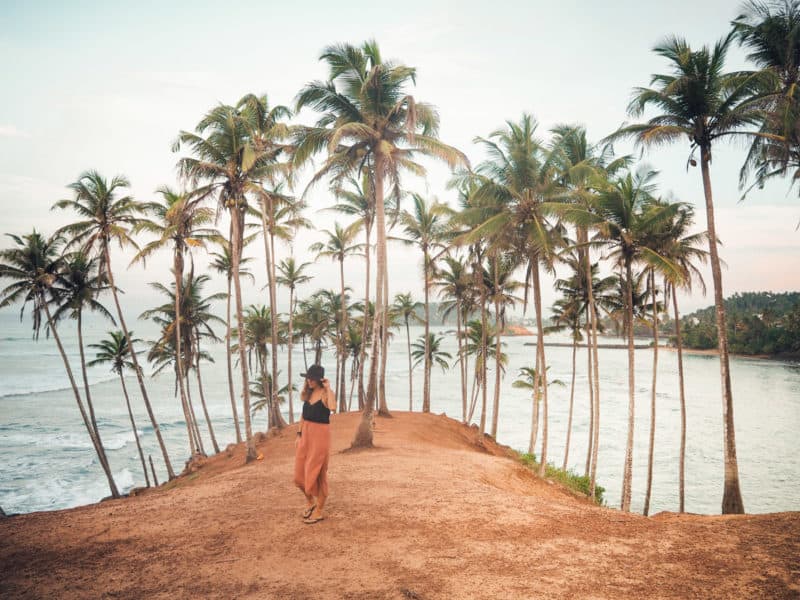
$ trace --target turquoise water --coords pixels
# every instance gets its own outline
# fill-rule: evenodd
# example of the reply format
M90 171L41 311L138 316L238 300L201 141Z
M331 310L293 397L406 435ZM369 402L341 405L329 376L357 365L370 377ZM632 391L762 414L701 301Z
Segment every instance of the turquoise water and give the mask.
M20 325L17 313L0 311L0 505L7 512L26 512L64 508L97 501L109 492L81 420L54 341L43 334L38 342L32 341L27 321ZM734 394L737 444L742 492L748 513L800 510L797 492L800 476L800 365L786 362L733 358L731 365ZM688 421L686 468L686 510L699 513L719 513L723 476L721 403L718 359L706 356L685 356ZM624 350L600 350L602 396L598 482L605 487L608 505L619 504L627 419L627 356ZM659 356L656 447L651 513L678 508L679 413L676 353L664 351ZM118 486L126 490L144 483L118 377L102 367L89 370L98 422ZM508 370L502 385L498 441L526 451L530 434L531 400L525 391L512 388L519 367L533 363L533 348L525 345L532 337L507 338ZM651 350L636 350L636 430L632 510L641 510L645 491L652 359ZM185 424L170 376L148 378L148 389L176 471L188 457ZM223 345L209 347L217 363L204 366L204 387L211 417L221 448L235 439L227 387ZM584 351L579 350L570 467L583 473L588 433L588 406ZM387 387L389 409L408 410L408 381L405 332L399 330L390 348ZM569 388L551 387L548 459L561 466L565 444ZM444 374L437 368L432 374L432 411L460 418L461 406L458 367ZM159 451L133 377L126 379L145 453L153 456L161 481L165 478ZM546 347L550 376L570 383L571 348ZM61 331L77 377L80 373L75 335L66 322ZM106 324L89 322L85 336L89 344L105 334ZM152 339L156 333L148 323L133 325L138 338ZM421 405L421 373L417 369L414 382L415 409ZM456 336L448 334L443 348L455 356ZM304 362L301 347L293 353L296 374ZM253 421L257 430L266 428L266 415L260 412ZM494 375L490 373L490 405ZM198 393L192 392L199 410ZM412 329L412 338L422 331Z

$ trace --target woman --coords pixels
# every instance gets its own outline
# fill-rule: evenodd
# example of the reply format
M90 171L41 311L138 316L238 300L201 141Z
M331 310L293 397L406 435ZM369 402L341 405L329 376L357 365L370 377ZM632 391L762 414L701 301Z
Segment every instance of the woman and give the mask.
M325 518L322 513L328 494L327 472L330 448L330 414L336 410L336 397L324 375L324 368L319 365L312 365L307 372L300 375L306 379L301 395L303 402L303 409L296 441L296 454L294 476L294 482L305 495L307 505L303 515L304 523L309 524L317 523Z

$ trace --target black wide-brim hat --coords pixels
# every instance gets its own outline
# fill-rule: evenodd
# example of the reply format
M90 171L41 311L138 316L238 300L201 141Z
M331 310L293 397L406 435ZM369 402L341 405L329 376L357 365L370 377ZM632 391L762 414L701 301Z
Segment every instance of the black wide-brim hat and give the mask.
M320 365L314 364L309 367L307 373L302 373L299 375L303 378L317 380L323 380L325 373L325 369Z

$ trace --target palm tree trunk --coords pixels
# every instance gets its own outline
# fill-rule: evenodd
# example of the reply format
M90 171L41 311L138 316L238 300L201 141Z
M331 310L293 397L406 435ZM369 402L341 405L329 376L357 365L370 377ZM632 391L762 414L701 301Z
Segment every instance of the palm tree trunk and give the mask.
M119 498L120 495L112 474L104 450L97 436L94 428L85 409L67 357L62 344L57 330L52 320L48 305L44 298L41 298L41 304L44 308L49 328L53 335L66 370L80 413L86 427L102 468L107 478L111 494L113 498Z
M482 401L479 425L479 430L481 435L485 434L487 399L487 388L486 384L487 374L488 350L487 330L486 287L483 275L482 259L478 258L475 264L475 277L480 279L480 283L481 326L482 324L480 354L482 358L480 365L476 362L476 368L480 366L481 375L479 382L481 386Z
M707 224L715 302L723 407L724 461L724 489L722 503L722 514L744 514L744 507L740 489L738 465L736 453L733 400L729 364L729 355L726 318L723 293L720 261L718 253L712 193L709 170L710 156L710 148L701 147L701 163L707 219Z
M536 442L538 438L539 420L540 395L541 384L539 375L540 371L540 356L537 347L535 355L535 362L532 401L531 433L530 437L528 453L532 455L535 453ZM537 346L542 343L537 338Z
M386 373L388 358L389 324L389 318L388 301L389 297L388 278L387 252L384 252L383 261L383 304L382 325L380 374L379 385L379 405L378 414L383 417L392 418L388 408L386 394Z
M142 449L130 402L129 397L122 372L120 372L119 375L125 399L129 417L137 448L144 474L147 487L150 487L150 481L147 468Z
M188 379L183 368L182 345L181 307L182 289L183 280L182 276L183 270L183 257L179 248L175 248L174 255L175 299L175 356L180 397L186 415L187 397L187 392L185 388L185 383ZM189 430L190 454L194 455L195 449L191 441L191 430ZM188 421L186 426L189 427Z
M465 424L467 421L467 382L466 355L465 357L462 350L463 342L462 338L461 307L458 301L456 305L457 331L457 336L459 363L461 381L462 403L462 420Z
M652 309L654 343L653 348L653 370L651 396L650 430L649 441L647 481L643 513L647 517L649 513L652 486L653 466L655 434L656 406L656 392L658 357L658 324L655 283L655 274L651 268L649 276L651 287Z
M215 453L215 454L219 454L220 450L213 429L212 423L207 409L207 405L205 400L203 387L200 368L199 348L198 347L195 369L196 367L196 375L200 397L205 419L206 420L209 433Z
M195 437L197 450L202 455L206 456L207 454L204 448L198 422L195 411L188 382L188 375L185 383L186 387L187 401L189 408L193 433Z
M593 364L591 350L592 341L589 315L587 312L587 320L585 326L587 338L587 377L589 397L589 414L590 418L589 427L589 433L585 469L585 476L590 478L591 468L591 460L593 455L594 435L594 431L595 427L594 422L595 414L593 382L592 378L593 372Z
M424 365L423 388L423 400L422 413L430 413L430 380L432 364L430 358L430 322L429 299L429 261L427 245L423 243L424 297L424 310L425 314L424 333Z
M229 391L236 436L236 440L237 444L242 442L241 432L236 404L233 379L231 349L231 279L230 275L228 278L227 302L226 333L225 343L226 345L226 361Z
M124 319L115 284L111 267L110 254L108 245L104 243L103 250L107 276L118 315L120 326L125 336L142 396L149 418L160 447L164 460L169 479L172 480L175 476L159 426L156 419L144 384L142 371L139 365L135 349L131 341L130 335Z
M593 391L592 399L594 407L593 413L594 419L594 436L592 444L592 461L590 473L590 494L592 499L595 499L597 465L599 445L600 401L599 364L598 349L597 326L597 316L594 299L593 288L593 284L591 280L591 267L587 252L587 263L589 263L589 281L587 285L591 325L591 339L590 344L592 356L593 368L590 373L593 378L593 383L592 387Z
M271 389L272 397L268 399L268 405L272 411L278 405L277 392L279 388L278 381L277 354L277 317L276 294L274 271L274 236L272 232L274 228L274 204L271 197L268 201L269 206L267 206L267 199L262 198L261 204L262 208L261 212L265 252L265 265L268 281L270 304L271 332L271 343L272 383ZM273 426L281 428L285 425L278 409L274 425ZM269 226L267 222L267 213L269 213Z
M407 315L405 318L405 324L407 332L407 341L409 384L409 412L413 412L413 388L412 365L412 360L410 338L409 318Z
M293 393L292 351L293 349L293 326L294 304L294 286L290 286L289 316L288 321L288 358L287 375L288 381L289 423L294 424Z
M340 379L336 396L339 400L339 412L346 412L347 408L346 399L346 373L345 368L348 351L347 352L346 334L348 326L347 317L347 309L345 295L344 270L343 267L343 256L339 259L340 265L341 301L341 331L340 335L341 343L340 353L341 357L341 368Z
M677 349L681 419L681 431L679 465L679 513L685 512L684 498L685 482L685 457L686 435L686 408L684 386L683 357L682 352L682 338L676 291L673 287L672 296L674 312Z
M540 357L540 370L537 370L540 379L542 392L542 445L541 456L539 466L539 477L545 477L548 445L548 395L547 372L544 344L544 332L542 310L540 281L539 278L539 267L538 256L533 261L532 273L534 293L534 301L536 313L538 342L537 347L537 351Z
M626 512L630 512L632 476L634 427L635 407L634 366L633 312L631 258L626 256L625 261L626 287L626 317L628 356L628 392L629 396L628 413L628 424L625 457L622 486L621 509Z
M366 244L365 249L365 289L364 312L364 319L362 327L362 342L360 350L359 362L358 385L358 409L363 410L365 401L364 376L364 369L366 361L366 350L368 338L369 314L369 296L370 274L370 254L371 250L370 243L371 225L365 224L365 240Z
M249 378L247 371L247 360L244 342L245 338L241 288L239 271L242 248L242 234L241 227L243 220L239 207L239 200L237 199L231 213L233 241L231 239L233 280L234 285L238 336L239 341L238 345L242 380L242 391L245 426L245 433L247 449L246 456L246 462L250 462L258 458L253 437L250 410Z
M501 375L501 333L500 312L498 260L496 254L493 258L494 282L495 323L496 334L495 347L495 385L493 403L493 410L491 430L491 434L494 439L497 439L497 434L499 407Z
M82 332L82 311L79 309L77 313L77 327L78 341L81 365L83 383L86 396L86 402L89 412L91 423L100 446L103 451L103 456L107 463L107 459L104 448L96 421L93 405L91 400L90 389L88 382Z
M566 440L565 447L564 462L563 460L562 470L566 471L568 466L568 462L573 413L574 394L576 373L577 338L576 336L580 329L573 331L572 365L571 386Z
M372 419L377 391L378 361L378 356L380 329L383 322L382 313L384 309L383 298L384 256L386 251L385 228L384 185L383 162L381 155L377 154L374 166L375 172L375 191L377 240L376 263L376 284L375 313L372 330L372 352L369 376L364 407L361 420L352 443L350 447L373 447Z

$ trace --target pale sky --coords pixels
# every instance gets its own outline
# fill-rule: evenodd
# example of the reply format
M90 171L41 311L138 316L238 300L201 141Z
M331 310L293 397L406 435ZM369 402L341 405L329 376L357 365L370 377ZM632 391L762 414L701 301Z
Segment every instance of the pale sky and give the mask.
M592 140L603 138L624 122L632 87L649 85L650 74L667 71L667 64L650 50L668 34L683 35L693 45L712 44L726 33L739 4L723 0L508 2L427 2L326 2L2 2L0 12L0 233L28 233L33 226L48 234L73 216L48 210L55 201L69 195L65 187L87 169L96 169L109 178L121 172L132 181L132 193L138 200L153 200L156 187L176 184L176 155L169 149L180 129L192 130L204 113L218 102L233 104L245 93L267 93L272 104L292 105L295 94L306 82L327 76L317 56L327 44L376 38L384 56L418 68L415 98L437 105L441 116L441 139L463 150L475 164L483 157L471 141L530 111L539 121L542 138L555 123L584 123ZM738 291L799 290L800 201L782 180L739 203L738 171L745 154L744 146L721 146L715 151L712 171L718 231L727 268L723 274L726 296ZM644 160L658 172L661 193L695 204L700 227L706 229L699 169L685 170L688 145L646 153ZM142 268L124 269L129 259L117 253L116 271L130 312L137 314L154 299L145 283L170 278L167 253ZM410 249L390 247L390 294L408 291L421 298L421 259ZM432 165L427 181L407 181L408 187L454 203L454 194L446 190L447 169ZM338 271L326 262L317 262L310 271L316 279L300 291L301 297L321 288L338 288ZM331 227L334 217L314 212L334 203L323 184L309 195L309 217L320 227ZM265 302L262 254L254 244L256 287L246 286L247 302ZM298 237L292 249L298 260L314 261L306 248L321 235L310 231ZM363 294L363 261L354 258L347 266L356 295ZM683 298L683 312L713 304L711 293ZM728 70L745 68L744 53L735 47L729 55ZM556 294L545 284L544 306L552 304ZM309 122L315 115L303 112L297 121ZM290 248L282 247L277 258L287 257Z

